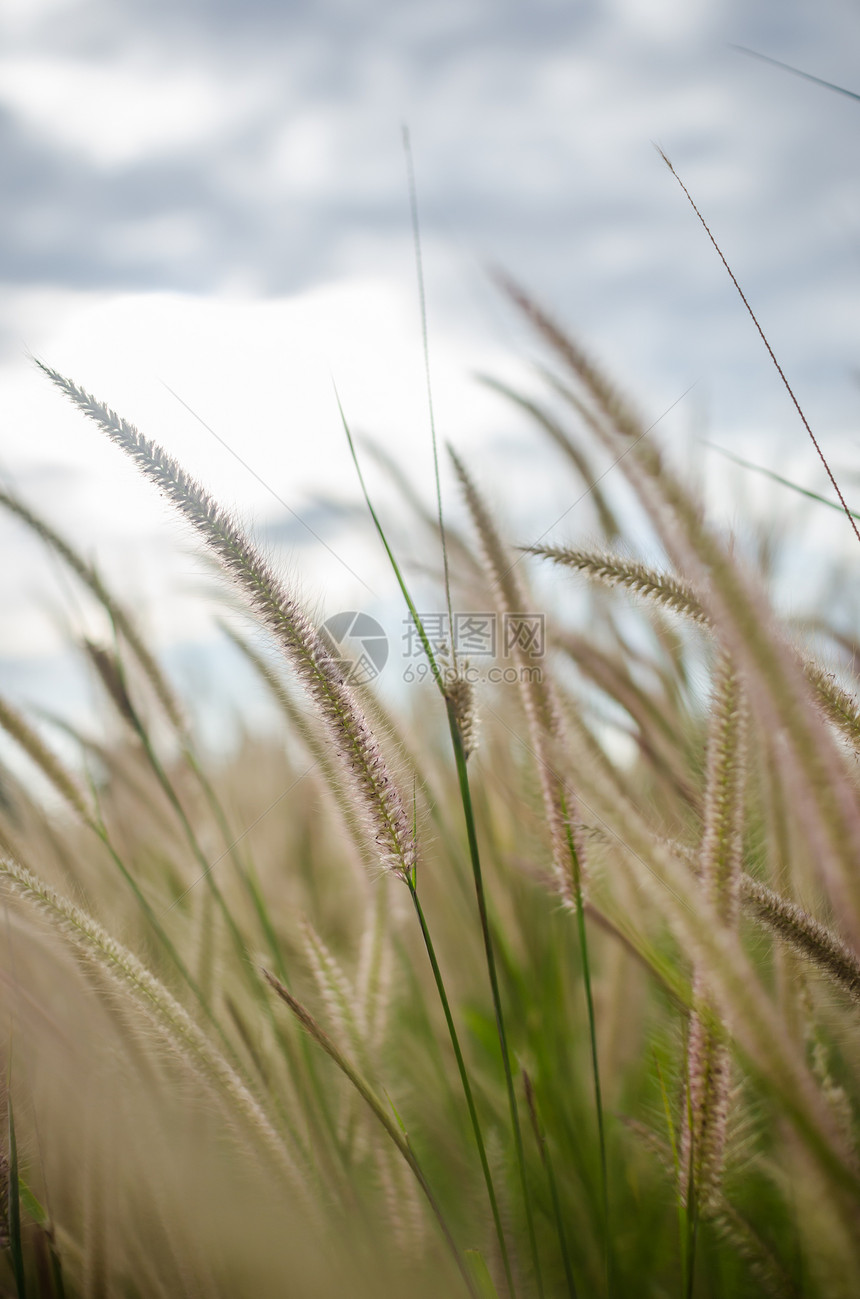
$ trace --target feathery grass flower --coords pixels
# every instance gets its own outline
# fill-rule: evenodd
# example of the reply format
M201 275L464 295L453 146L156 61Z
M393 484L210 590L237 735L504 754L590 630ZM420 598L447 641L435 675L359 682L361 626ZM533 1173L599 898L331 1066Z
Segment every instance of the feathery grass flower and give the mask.
M163 449L90 394L54 370L40 363L45 374L136 463L139 469L174 504L208 544L287 655L303 685L316 705L374 831L383 866L406 879L415 863L416 849L409 818L380 748L350 690L306 614L229 514Z

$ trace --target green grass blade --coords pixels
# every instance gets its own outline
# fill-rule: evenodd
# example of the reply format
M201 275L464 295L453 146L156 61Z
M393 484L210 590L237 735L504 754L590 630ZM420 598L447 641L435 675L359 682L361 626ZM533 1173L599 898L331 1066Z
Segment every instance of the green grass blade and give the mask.
M577 1299L577 1291L563 1217L557 1181L552 1158L538 1110L533 1084L527 1072L523 1070L523 1079L530 1118L541 1159L546 1173L563 1263L569 1299Z
M53 1299L65 1299L65 1287L61 1262L55 1243L53 1226L49 1214L28 1185L19 1170L19 1189L21 1205L26 1213L38 1226L43 1231L49 1259Z
M8 1135L9 1163L8 1204L9 1244L12 1266L18 1299L26 1299L27 1290L22 1237L21 1214L20 1181L16 1134L11 1093L7 1090Z
M609 1203L607 1150L594 1003L580 865L567 810L564 807L564 820L573 871L574 895L578 935L589 1031L589 1041L599 1147L604 1234L604 1253L607 1296L612 1294L611 1255L611 1239Z
M469 1268L481 1299L498 1299L498 1292L495 1286L483 1255L477 1249L467 1249L464 1253Z
M782 61L739 44L731 43L730 48L754 58L772 65L819 86L826 88L856 101L860 101L860 94L795 67Z
M299 1022L326 1053L359 1094L408 1164L428 1201L472 1299L481 1299L440 1205L404 1132L398 1117L393 1118L368 1082L304 1007L270 972L263 970L263 974L275 992L288 1006Z
M366 488L353 440L339 397L338 408L366 503L418 632L437 685L445 700L461 798L466 825L469 850L498 1036L500 1045L517 1160L523 1194L528 1234L539 1296L543 1294L541 1271L525 1167L525 1159L495 961L488 919L474 814L466 762L466 756L454 706L447 694L441 672L433 653L430 641ZM495 1197L489 1182L487 1187L491 1202ZM504 1254L506 1248L500 1235L500 1246Z
M454 750L457 773L466 824L470 857L487 967L493 1002L496 1027L501 1053L512 1130L523 1199L527 1230L538 1295L543 1296L543 1280L526 1169L523 1141L504 1018L494 952L487 910L474 813L466 762L466 756L453 705L446 699L451 737Z
M418 612L369 494L357 454L352 434L336 389L335 396L342 423L365 502L383 546L415 626L423 648L428 660L434 680L441 693L445 695L444 681L425 628Z
M451 659L456 667L456 649L453 643L453 611L452 607L448 550L444 520L438 449L429 357L429 344L423 264L414 163L408 127L403 128L403 139L406 164L418 288L426 388L434 470L438 525L442 552L445 595L449 618L449 626L452 630Z
M501 1253L509 1293L514 1296L515 1290L514 1281L497 1198L472 1090L450 1007L449 1001L435 951L415 884L410 882L410 893L419 923L451 1040L479 1155Z
M754 464L731 452L706 440L704 444L724 457L747 469L765 476L797 493L838 512L843 513L843 507L835 502L810 489L805 488L768 468ZM849 515L856 520L860 520L860 513L849 510Z

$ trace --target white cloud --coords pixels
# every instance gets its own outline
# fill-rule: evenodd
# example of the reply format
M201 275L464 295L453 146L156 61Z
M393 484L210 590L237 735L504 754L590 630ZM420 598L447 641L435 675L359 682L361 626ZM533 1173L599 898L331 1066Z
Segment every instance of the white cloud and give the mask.
M102 168L114 167L151 154L168 155L212 140L227 122L235 123L258 102L253 84L234 77L227 97L214 74L193 66L170 68L154 58L129 57L110 63L58 57L20 56L0 60L0 102L31 125L45 138L86 156Z
M417 306L412 287L381 279L351 279L322 286L289 300L212 299L170 294L82 295L76 310L67 300L59 327L31 318L28 342L35 353L99 397L163 444L222 501L250 522L290 517L283 503L312 524L305 533L292 515L290 533L296 545L314 541L314 498L359 499L358 487L334 397L334 379L353 430L376 436L406 469L418 489L432 498L432 468ZM167 511L129 463L23 357L0 368L0 463L36 508L89 553L101 555L108 568L135 556L141 571L153 565L175 584L175 562L164 555L182 540ZM498 347L480 343L449 320L431 340L433 382L440 436L483 455L505 425L504 406L471 378L475 369L511 375L511 362ZM38 619L19 622L12 643L37 650ZM175 609L169 635L176 639L195 623L191 613ZM20 588L9 569L0 579L0 593L20 606ZM163 385L168 384L219 436L214 438ZM0 655L8 651L10 630L0 632ZM338 566L329 554L329 576Z
M702 35L716 23L715 7L711 0L683 0L683 4L675 0L604 0L605 16L614 23L654 42L681 44L693 37Z
M25 37L31 32L43 30L46 23L56 21L57 17L80 6L80 0L4 0L0 17L0 29L8 39Z

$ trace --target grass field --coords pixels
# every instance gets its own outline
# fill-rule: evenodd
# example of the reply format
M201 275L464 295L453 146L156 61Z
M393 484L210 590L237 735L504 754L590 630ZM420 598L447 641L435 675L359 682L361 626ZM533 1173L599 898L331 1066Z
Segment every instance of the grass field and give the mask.
M588 487L600 526L592 546L524 546L482 496L481 467L452 456L469 527L443 532L432 511L411 521L439 565L439 610L490 610L512 634L498 659L508 675L496 685L452 646L425 645L426 678L391 716L371 686L351 685L293 595L236 522L157 445L62 375L46 374L177 508L224 573L226 630L268 690L279 728L222 762L202 753L141 627L85 559L87 537L59 538L34 504L0 493L0 504L43 541L103 613L104 639L77 645L104 695L103 733L70 736L82 761L68 767L69 731L0 702L0 727L31 762L38 783L2 774L0 816L3 999L2 1293L49 1296L699 1296L855 1296L860 1268L860 1173L855 1150L860 1002L860 714L849 671L855 647L820 608L814 624L783 626L770 605L767 543L741 546L712 526L694 492L678 478L628 399L522 292L507 286L547 348L547 402L520 399L536 440L549 438L567 466L572 496ZM639 559L616 488L634 494L666 559L660 568ZM546 615L543 646L518 631L538 609ZM409 578L392 552L391 582L410 604ZM616 467L593 486L595 456Z

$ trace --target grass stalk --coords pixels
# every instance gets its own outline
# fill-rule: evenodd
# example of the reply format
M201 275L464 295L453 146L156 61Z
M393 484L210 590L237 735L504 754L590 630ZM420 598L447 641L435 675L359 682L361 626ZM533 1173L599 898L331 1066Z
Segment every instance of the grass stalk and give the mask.
M0 504L47 545L113 635L91 644L75 633L124 726L101 743L64 726L81 748L86 781L42 740L43 713L32 724L0 700L0 725L61 797L44 808L26 780L0 768L0 887L10 932L0 978L19 1008L14 1051L39 1086L6 1120L0 1171L0 1227L9 1293L61 1294L60 1254L69 1283L107 1294L134 1277L153 1295L171 1294L177 1276L189 1293L278 1292L286 1272L300 1290L433 1294L446 1285L472 1299L629 1294L847 1296L860 1261L854 1022L860 998L860 712L847 660L860 646L821 582L818 619L783 618L768 603L778 552L770 533L737 543L715 526L622 391L522 291L505 286L560 360L545 403L490 381L549 437L596 498L600 526L615 553L542 533L530 552L553 563L556 604L531 599L525 555L516 556L459 457L452 458L468 509L463 533L446 529L435 423L414 164L404 132L433 456L435 511L382 459L424 535L443 552L415 570L441 583L453 634L453 608L495 609L504 648L492 666L436 649L436 627L417 613L392 536L372 506L343 410L341 417L362 492L411 619L422 666L445 701L444 731L434 691L412 691L399 717L346 672L339 656L243 529L159 447L68 379L45 372L174 505L236 588L228 607L254 617L286 663L233 636L282 710L279 739L245 734L240 755L212 773L160 666L94 567L7 491ZM666 557L664 572L625 551L627 486L607 477L618 465ZM844 651L838 680L799 650L799 626ZM90 1113L87 1072L122 1057L121 1085ZM296 996L294 960L316 981L325 1028ZM363 889L355 863L396 876L409 890ZM409 1101L409 1132L381 1083L390 1072ZM86 887L123 942L74 904ZM79 978L45 997L51 956ZM548 650L535 651L525 618L544 608ZM199 1111L170 1150L171 1123L147 1123L169 1114ZM570 607L566 573L578 573L597 588ZM116 1146L130 1175L117 1183L100 1156ZM273 803L264 792L286 770L285 788ZM66 877L66 897L42 882ZM478 696L483 748L475 754ZM35 1149L38 1169L18 1162Z
M565 746L561 709L550 682L541 671L534 676L527 654L517 645L516 661L520 671L520 692L528 724L531 747L537 766L548 824L559 891L575 912L589 1030L591 1065L598 1137L604 1229L604 1256L607 1293L611 1293L611 1281L608 1166L595 1017L585 916L582 871L582 845L577 843L572 812L573 797L562 775L559 760ZM510 561L485 504L460 458L450 451L501 607L509 617L526 612L527 600L514 564Z
M787 738L785 761L796 785L796 811L809 847L819 861L828 889L853 942L860 938L860 883L855 866L860 852L860 805L855 787L846 777L845 763L812 703L799 660L780 631L763 590L735 560L728 545L704 522L699 504L671 472L632 406L577 343L570 339L526 293L507 279L504 288L582 385L597 412L594 429L633 487L674 563L691 578L723 645L743 678L751 704L764 728L774 734L784 728Z
M472 1299L480 1299L470 1272L440 1205L414 1152L406 1134L390 1115L387 1109L357 1068L344 1054L299 1001L265 968L262 973L278 996L284 1001L301 1025L333 1061L361 1097L394 1144L410 1168L428 1202L463 1280Z
M6 1102L7 1111L8 1163L7 1209L8 1216L9 1244L13 1273L18 1299L26 1299L27 1288L22 1235L20 1181L17 1141L11 1090L7 1085Z
M522 548L524 552L546 558L559 565L582 573L591 580L611 589L624 590L686 619L713 634L715 629L700 600L690 585L669 573L653 569L632 557L617 553L538 544ZM840 687L834 676L814 660L804 659L802 663L803 673L815 692L818 704L827 718L856 750L860 750L860 707L856 698Z
M575 911L589 1032L589 1042L600 1160L602 1211L603 1215L605 1279L607 1295L612 1295L611 1240L608 1163L598 1049L596 1019L593 994L584 901L579 858L570 823L565 810L565 824L567 832L573 880Z
M538 1295L543 1296L543 1282L525 1161L523 1141L507 1036L487 908L467 765L466 753L454 708L450 700L446 700L450 732L454 753L461 799L463 807L484 951L493 1002L496 1030L500 1047L513 1137L526 1219L526 1225Z
M860 531L854 516L847 504L822 449L768 340L748 300L701 212L669 159L662 150L658 149L661 157L680 187L718 255L759 335L784 387L825 470L843 511L847 518L856 538L860 543Z
M220 1026L209 1001L188 969L136 880L115 848L97 806L94 811L90 809L78 784L52 751L45 745L35 731L21 714L0 697L0 727L15 741L42 773L79 820L99 839L131 891L163 949L200 1005L204 1013L221 1037L228 1051L232 1049Z
M23 867L0 857L0 877L10 893L44 916L72 945L81 957L106 974L131 996L138 1008L145 1013L181 1059L199 1075L205 1076L227 1101L231 1110L241 1115L280 1169L287 1173L291 1184L295 1183L295 1169L282 1139L249 1089L230 1063L216 1051L184 1009L142 963L79 907L65 899Z
M528 1073L524 1070L522 1075L528 1108L537 1145L546 1174L561 1253L569 1299L577 1299L577 1290L564 1222L556 1175L551 1154L540 1118L533 1084Z
M365 500L429 662L433 678L445 701L449 727L466 830L481 931L505 1079L506 1089L534 1272L539 1295L543 1295L543 1283L526 1171L521 1129L487 909L476 827L467 767L467 758L454 701L450 696L426 631L367 490L349 427L338 398L341 418ZM487 1181L488 1196L493 1204L495 1195L491 1176ZM508 1252L501 1233L499 1245L505 1258ZM476 1143L484 1144L475 1130Z
M496 1193L469 1077L453 1018L447 993L430 932L418 894L416 883L413 879L408 882L409 891L421 931L449 1034L481 1164L502 1259L508 1291L512 1297L515 1293L515 1286Z

